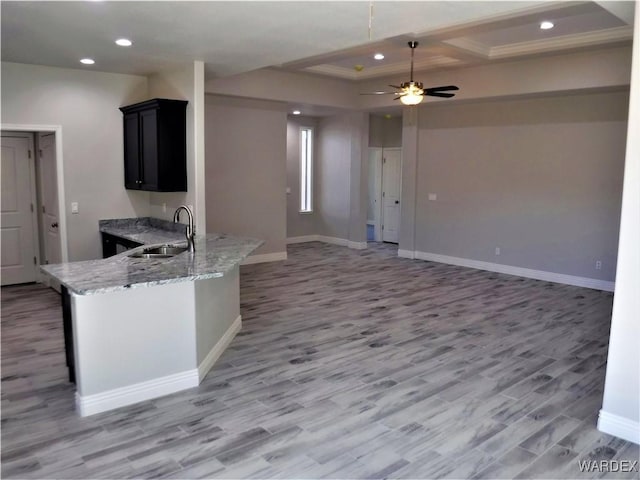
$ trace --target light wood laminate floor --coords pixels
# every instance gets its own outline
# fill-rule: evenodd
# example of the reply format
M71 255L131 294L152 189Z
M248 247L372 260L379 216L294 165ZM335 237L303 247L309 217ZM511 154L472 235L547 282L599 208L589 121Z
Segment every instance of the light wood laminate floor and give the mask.
M595 424L602 397L612 301L609 293L428 262L397 258L391 246L373 245L363 252L317 243L290 245L288 261L247 266L241 268L241 307L244 327L199 388L82 419L74 413L74 387L66 381L59 294L37 285L2 288L2 478L498 478L594 478L602 474L579 472L579 460L637 460L639 447L596 431ZM637 471L608 477L638 478Z

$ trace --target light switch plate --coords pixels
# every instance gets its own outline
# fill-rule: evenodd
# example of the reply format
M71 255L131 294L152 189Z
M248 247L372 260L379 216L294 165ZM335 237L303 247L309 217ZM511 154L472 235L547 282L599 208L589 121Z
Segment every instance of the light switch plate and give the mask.
M436 201L437 199L437 194L435 193L429 193L428 196L428 200L431 201Z
M71 205L71 213L74 214L78 214L79 212L79 206L78 202L72 202Z

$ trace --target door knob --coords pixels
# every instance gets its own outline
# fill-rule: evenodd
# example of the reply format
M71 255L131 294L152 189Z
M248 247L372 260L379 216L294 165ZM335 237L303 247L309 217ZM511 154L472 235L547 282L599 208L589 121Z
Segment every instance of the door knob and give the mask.
M399 204L399 201L397 200L396 199L395 204Z
M56 228L58 227L58 223L56 222L55 222L51 224L51 228Z

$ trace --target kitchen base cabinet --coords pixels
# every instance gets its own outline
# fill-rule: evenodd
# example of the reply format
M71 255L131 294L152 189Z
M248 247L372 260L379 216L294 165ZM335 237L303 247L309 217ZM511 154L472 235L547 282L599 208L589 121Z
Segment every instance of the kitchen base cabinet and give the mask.
M103 258L107 258L142 245L142 243L140 243L102 232L101 234L102 240L102 244Z
M68 368L69 381L75 384L75 362L73 337L72 316L71 298L67 288L65 286L61 286L61 298L63 317L63 328L65 347L65 352L66 364Z

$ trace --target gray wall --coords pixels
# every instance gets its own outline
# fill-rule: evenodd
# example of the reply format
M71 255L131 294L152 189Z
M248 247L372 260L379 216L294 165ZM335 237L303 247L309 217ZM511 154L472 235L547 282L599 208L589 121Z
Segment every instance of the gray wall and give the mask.
M266 242L254 253L261 254L286 251L286 143L287 115L284 105L272 102L206 95L205 112L205 134L206 164L205 171L207 232L222 232L259 238Z
M371 114L369 118L369 138L368 147L385 147L389 148L402 146L402 115L387 117L383 115L375 114Z
M344 116L321 117L319 124L317 139L317 161L315 165L316 185L316 206L319 214L317 226L317 233L331 237L346 238L348 234L350 186L350 164L348 160L350 156L350 137Z
M287 197L287 238L317 234L318 205L316 199L316 189L317 175L313 175L313 213L300 213L300 127L310 127L314 129L313 156L314 165L318 162L317 150L318 140L318 121L315 117L295 116L289 116L287 124L287 186L291 190Z
M148 77L149 98L165 98L187 100L186 117L186 152L187 174L187 192L151 192L150 197L151 216L168 220L173 220L174 211L181 205L191 205L194 215L197 219L201 214L196 207L196 179L194 135L195 127L194 115L195 103L194 80L194 69L192 64L177 70L156 73ZM183 223L187 223L187 216L182 214L180 219ZM196 233L200 235L205 233L196 227ZM166 211L162 206L166 203Z
M2 62L2 124L58 125L62 126L62 137L65 195L64 202L67 209L59 213L66 216L69 260L74 261L101 258L102 254L98 225L99 219L144 216L149 214L149 193L126 190L124 186L122 115L118 107L147 99L147 77L10 63ZM70 202L79 202L79 214L70 214Z
M599 93L593 94L453 105L431 105L419 109L419 118L416 193L415 249L419 251L611 281L615 278L615 270L622 186L628 93ZM437 201L428 201L427 193L437 193ZM602 270L595 270L595 260L602 260ZM501 247L501 256L495 256L495 247Z
M362 147L368 135L368 115L361 113L350 113L321 118L318 124L317 147L317 161L315 166L316 184L316 198L318 214L317 221L317 234L355 241L364 241L366 237L367 179L367 150Z

